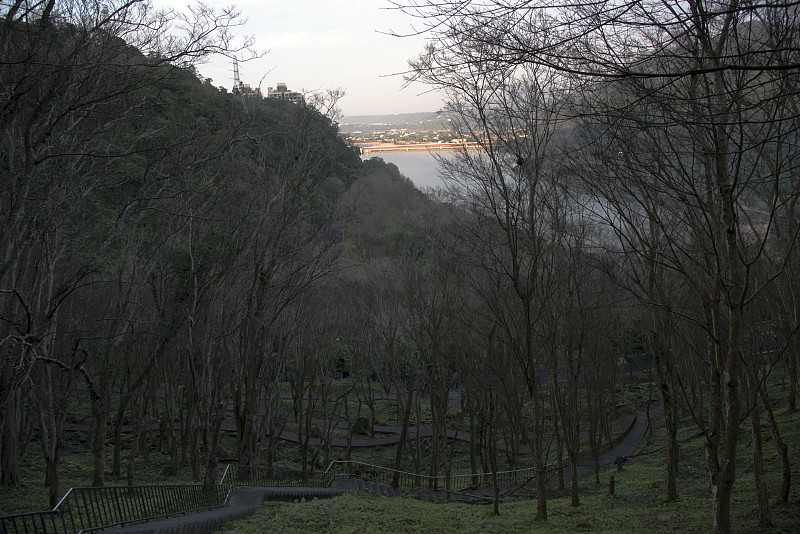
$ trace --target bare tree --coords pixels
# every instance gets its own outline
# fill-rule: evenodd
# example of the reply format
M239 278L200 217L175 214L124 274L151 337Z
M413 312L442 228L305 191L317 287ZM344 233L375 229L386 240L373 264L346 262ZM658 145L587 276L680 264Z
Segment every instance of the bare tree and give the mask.
M547 302L544 277L550 265L553 243L547 239L549 220L544 201L552 192L553 178L548 159L548 150L560 117L558 112L567 89L554 72L533 66L498 72L489 64L467 62L452 68L443 67L433 49L414 64L415 77L448 91L454 129L463 138L477 141L479 150L463 149L453 158L441 160L441 165L450 185L450 193L457 204L470 212L469 222L461 229L465 252L462 257L480 267L501 291L495 292L502 300L485 302L503 329L502 341L507 344L526 380L533 409L533 423L531 443L537 475L537 518L546 519L546 478L542 446L544 416L541 404L538 370L546 360L535 337L536 325ZM450 51L468 57L471 51L457 47Z
M55 360L66 369L82 363L69 351L52 355L47 347L60 346L59 311L97 279L97 273L103 270L124 232L135 222L137 213L163 194L168 170L158 162L138 167L130 160L179 151L186 137L153 151L148 144L162 126L146 128L143 120L136 129L131 123L141 120L159 82L179 67L186 67L211 53L232 47L228 29L238 24L238 14L231 10L219 12L200 6L188 15L156 10L147 2L126 0L102 4L73 1L34 3L17 0L3 4L0 31L0 81L5 89L0 97L0 122L2 126L2 222L0 232L0 345L3 353L1 413L14 414L15 391L33 376L34 367L44 360ZM9 484L18 481L13 462L2 460L2 479ZM14 454L14 446L2 448L2 455ZM72 346L74 338L62 342Z
M628 203L639 204L634 218L619 219L619 204L607 211L609 224L623 241L633 227L646 232L649 223L657 229L631 248L638 255L652 254L650 265L666 269L702 299L697 307L675 310L668 301L655 303L654 331L659 351L669 354L663 311L692 322L706 334L708 361L708 417L703 424L707 438L708 466L713 491L715 532L730 532L730 498L735 479L736 441L742 405L740 358L743 354L744 311L758 293L752 284L752 267L764 254L777 218L777 189L786 192L789 173L768 173L763 152L775 154L776 140L793 128L796 116L790 105L798 63L796 8L793 4L743 4L739 2L621 2L613 4L555 2L447 1L395 2L397 6L421 20L420 31L432 37L430 46L413 64L415 78L445 80L440 86L478 85L520 65L545 67L582 82L582 91L575 98L575 115L595 117L596 128L588 139L586 160L602 152L609 165L603 170L606 188L617 189L638 171L642 190L630 192ZM781 164L772 168L786 171L788 160L778 151ZM619 156L616 165L609 161L610 155ZM611 141L593 144L591 138ZM760 214L755 205L767 206ZM600 109L589 104L603 102Z

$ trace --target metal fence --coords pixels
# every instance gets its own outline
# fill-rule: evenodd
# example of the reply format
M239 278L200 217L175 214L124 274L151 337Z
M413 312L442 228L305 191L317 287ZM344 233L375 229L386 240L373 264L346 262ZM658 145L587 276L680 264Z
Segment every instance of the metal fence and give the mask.
M494 485L494 476L499 486L508 487L524 483L534 477L536 471L533 467L511 470L498 471L496 474L488 473L456 474L437 476L425 475L398 470L355 461L333 461L327 470L328 478L360 478L388 486L396 487L410 490L425 489L439 489L453 491L471 490Z
M408 472L357 461L332 461L326 471L307 472L279 466L267 468L240 466L232 466L234 476L233 480L237 486L247 485L260 486L304 486L327 487L337 478L359 478L388 486L411 490L422 489L444 489L454 491L473 489L493 485L493 475L489 473L459 474L445 476L432 476ZM509 486L523 483L535 476L533 467L514 470L500 471L496 473L498 485Z
M217 508L225 505L230 495L231 483L227 476L227 468L221 482L212 486L196 485L96 487L72 488L52 510L4 516L0 516L0 534L40 533L45 534L73 534L94 532L114 527Z
M332 461L326 471L307 472L279 466L268 468L233 466L234 479L235 485L278 486L312 486L323 487L330 486L334 479L359 478L387 486L412 490L433 489L453 491L457 492L493 486L496 482L498 486L508 488L527 483L535 477L535 467L499 471L495 474L489 473L475 473L432 476L403 471L367 463L349 460ZM638 418L634 417L624 431L610 442L601 445L600 454L608 451L620 443L630 434ZM556 462L545 465L545 473L548 478L555 475L557 470ZM582 461L591 461L591 451L584 450Z
M238 486L287 486L296 487L305 486L324 487L330 485L331 477L325 472L317 471L313 472L303 471L280 466L266 468L236 465L232 467L233 483Z
M456 492L494 486L496 476L496 483L499 487L508 488L526 483L534 479L536 472L534 467L499 471L494 474L490 473L456 474L437 476L431 476L402 471L355 461L347 460L343 461L333 461L326 472L327 485L335 478L360 478L388 486L412 490L423 489L438 489ZM635 426L638 418L637 413L622 433L610 441L603 444L600 449L600 454L611 450L625 440ZM557 473L556 461L545 466L545 474L548 479ZM591 458L591 451L585 451L587 461Z
M418 474L351 460L331 462L327 470L310 472L279 466L266 468L235 465L228 465L219 484L211 486L197 485L102 487L72 488L52 510L4 516L0 516L0 534L75 534L92 532L125 525L222 507L227 503L233 486L304 486L327 487L337 478L359 478L388 486L410 490L444 490L458 492L496 485L506 488L522 485L535 477L534 467L490 473L456 474L436 476ZM635 416L626 430L609 443L604 444L603 450L609 450L624 440L636 424ZM545 468L548 477L555 474L555 465L551 464Z

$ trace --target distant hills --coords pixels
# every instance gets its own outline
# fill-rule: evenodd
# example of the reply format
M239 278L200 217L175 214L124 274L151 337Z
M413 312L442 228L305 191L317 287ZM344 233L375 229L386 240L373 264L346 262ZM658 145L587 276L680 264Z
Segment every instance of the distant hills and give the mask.
M340 127L348 126L367 125L379 125L394 126L417 125L421 123L434 122L442 122L445 114L438 112L417 112L415 113L407 113L383 115L368 115L346 116L338 120Z
M418 112L387 115L365 115L344 117L338 121L339 131L356 143L372 143L376 142L389 143L408 143L433 142L450 139L446 135L450 131L447 114L436 112Z

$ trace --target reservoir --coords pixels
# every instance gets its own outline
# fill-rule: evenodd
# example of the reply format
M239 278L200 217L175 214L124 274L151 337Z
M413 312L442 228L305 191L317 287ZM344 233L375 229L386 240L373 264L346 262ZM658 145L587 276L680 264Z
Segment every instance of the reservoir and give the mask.
M416 151L376 152L363 155L361 159L366 160L376 157L383 159L385 162L395 164L398 168L401 174L412 180L415 186L420 190L431 187L439 187L444 184L439 173L438 164L432 152L421 150ZM449 152L440 150L436 152L439 155L445 155Z

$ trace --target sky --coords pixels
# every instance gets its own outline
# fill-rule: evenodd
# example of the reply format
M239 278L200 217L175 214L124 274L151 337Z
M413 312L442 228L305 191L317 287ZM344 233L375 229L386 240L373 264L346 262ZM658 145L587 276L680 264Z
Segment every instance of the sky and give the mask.
M235 31L241 36L248 35L255 38L254 49L265 53L261 58L239 63L240 80L252 87L261 87L263 93L280 82L286 83L291 91L314 92L340 88L346 93L338 105L344 116L436 111L442 107L441 98L427 86L418 84L405 87L402 73L408 71L408 60L415 57L423 50L425 39L420 36L399 38L386 34L391 31L404 34L413 33L412 24L420 22L393 8L387 0L238 0L233 3L247 20L245 25ZM218 56L197 67L201 75L212 78L214 86L233 87L233 66L231 60ZM206 0L206 4L215 7L231 6L231 1ZM177 10L185 6L176 0L155 0L160 4L171 3Z

